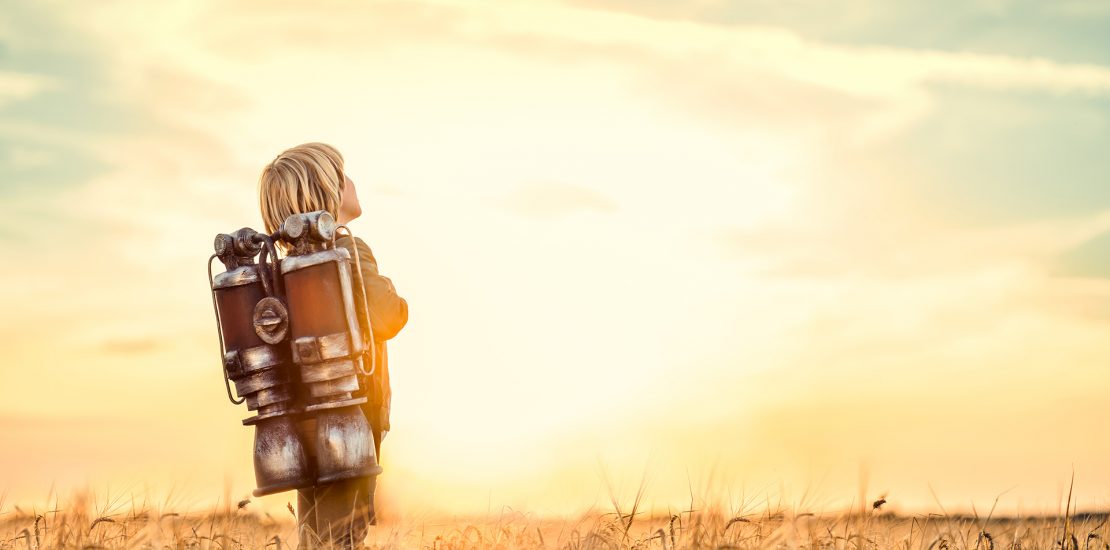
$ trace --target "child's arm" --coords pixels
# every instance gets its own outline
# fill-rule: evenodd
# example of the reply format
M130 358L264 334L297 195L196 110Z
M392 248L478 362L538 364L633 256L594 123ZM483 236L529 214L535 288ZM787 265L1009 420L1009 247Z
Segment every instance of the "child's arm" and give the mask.
M408 319L408 306L406 301L398 295L390 279L379 273L377 263L370 248L362 239L354 237L356 247L352 246L350 238L345 236L337 240L337 244L346 248L353 255L357 252L363 280L373 333L374 340L379 342L391 339L404 327ZM352 260L352 269L356 266ZM356 296L357 301L362 296Z

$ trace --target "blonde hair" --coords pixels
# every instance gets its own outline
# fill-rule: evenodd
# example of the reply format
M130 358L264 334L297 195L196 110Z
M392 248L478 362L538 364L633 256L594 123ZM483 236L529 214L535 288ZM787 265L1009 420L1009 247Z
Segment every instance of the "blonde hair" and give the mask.
M332 145L314 142L300 145L285 150L263 169L259 179L259 197L261 213L266 232L271 234L278 230L289 215L320 210L325 210L337 217L345 180L343 156Z

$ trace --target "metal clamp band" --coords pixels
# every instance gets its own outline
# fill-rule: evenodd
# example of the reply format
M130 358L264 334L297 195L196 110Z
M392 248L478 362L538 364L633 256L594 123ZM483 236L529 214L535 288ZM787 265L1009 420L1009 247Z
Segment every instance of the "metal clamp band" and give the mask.
M310 364L350 357L352 353L350 342L350 337L346 332L331 334L317 337L311 336L306 336L295 339L292 346L293 360L298 364Z

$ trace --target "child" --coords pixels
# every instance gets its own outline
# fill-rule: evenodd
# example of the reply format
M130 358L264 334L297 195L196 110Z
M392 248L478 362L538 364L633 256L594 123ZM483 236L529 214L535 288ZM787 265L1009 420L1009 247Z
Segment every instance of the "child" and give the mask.
M362 213L354 183L343 171L343 157L334 147L321 143L308 143L285 150L263 169L259 181L260 205L266 233L275 233L287 216L324 209L332 214L340 225L348 224ZM337 245L345 247L353 255L358 254L365 289L356 288L355 301L361 301L365 297L370 316L377 362L375 373L369 380L364 380L367 402L362 408L371 426L379 458L381 440L389 429L390 390L385 342L395 336L406 324L408 317L408 303L397 294L390 279L379 274L376 260L367 244L362 239L343 236L337 239ZM348 547L361 543L374 519L373 502L375 479L363 477L299 490L297 515L302 547L308 542L304 539L315 535L323 542ZM313 535L304 536L307 528Z

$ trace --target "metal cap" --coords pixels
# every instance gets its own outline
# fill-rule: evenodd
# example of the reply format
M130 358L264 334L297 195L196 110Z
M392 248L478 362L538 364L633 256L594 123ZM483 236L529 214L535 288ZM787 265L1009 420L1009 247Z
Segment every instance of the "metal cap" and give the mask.
M314 238L321 242L329 242L334 239L336 230L336 223L334 218L329 212L323 211L311 213L316 215L311 224L312 233Z
M290 241L299 239L304 235L306 227L306 220L302 214L295 214L286 218L281 227L281 234L283 238Z
M231 253L234 245L234 239L231 235L225 234L218 234L214 240L214 250L218 257L224 257Z

